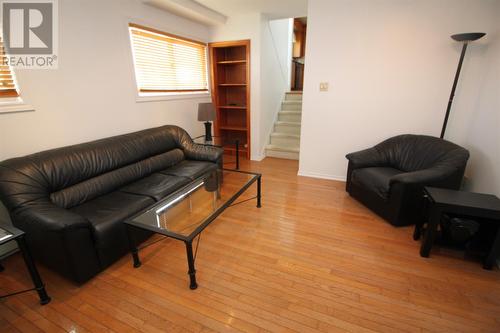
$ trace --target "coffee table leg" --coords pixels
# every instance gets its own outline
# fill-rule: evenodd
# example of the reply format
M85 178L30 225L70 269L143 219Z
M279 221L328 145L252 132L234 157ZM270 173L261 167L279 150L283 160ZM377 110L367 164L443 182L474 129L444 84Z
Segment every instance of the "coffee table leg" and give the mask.
M239 170L239 140L237 140L235 141L236 155L236 170Z
M198 286L196 280L196 272L194 263L194 259L192 246L192 242L190 241L186 241L185 244L186 244L186 248L188 264L188 268L189 268L188 272L190 279L190 289L195 290L193 289L197 289Z
M484 261L483 266L484 269L491 270L495 264L496 261L499 256L500 252L500 227L498 227L495 239L492 245L489 253Z
M257 182L257 208L261 208L261 195L262 185L261 176L259 176Z
M134 268L137 268L141 266L141 262L139 258L137 244L136 246L135 238L133 234L131 229L132 227L131 226L127 226L127 233L129 242L130 250L132 255Z
M36 290L39 296L41 305L47 305L51 300L47 293L44 285L37 269L34 262L30 252L26 244L25 237L24 235L17 238L16 241L21 252L24 260L27 267Z
M422 226L423 223L420 221L418 221L415 225L415 227L413 235L413 239L415 240L419 240L421 236Z
M420 255L423 257L429 257L431 249L433 245L435 238L437 230L438 225L441 217L441 211L438 210L432 207L430 212L430 216L420 251Z

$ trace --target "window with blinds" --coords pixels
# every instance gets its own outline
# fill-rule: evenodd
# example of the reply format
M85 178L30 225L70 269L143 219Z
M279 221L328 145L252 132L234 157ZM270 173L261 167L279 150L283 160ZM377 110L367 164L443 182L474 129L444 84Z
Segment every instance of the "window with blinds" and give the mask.
M207 48L205 43L183 38L134 24L129 24L130 33L138 91L142 93L175 93L208 91L207 64Z
M18 97L19 95L14 76L14 74L7 62L7 57L3 43L3 42L0 36L0 98L7 97Z

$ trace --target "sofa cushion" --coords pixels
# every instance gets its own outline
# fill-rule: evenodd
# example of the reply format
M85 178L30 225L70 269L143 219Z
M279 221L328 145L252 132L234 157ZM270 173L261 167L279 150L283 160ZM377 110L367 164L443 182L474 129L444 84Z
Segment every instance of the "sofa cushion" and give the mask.
M352 182L357 184L372 192L373 192L384 199L388 199L390 188L390 181L391 177L405 172L400 171L400 170L388 167L372 167L370 168L363 168L354 170L352 174Z
M89 201L81 205L72 208L71 210L89 220L92 226L94 240L99 259L103 267L107 266L126 253L129 249L128 244L129 244L125 224L121 222L156 202L150 197L116 191Z
M197 178L206 173L212 172L217 169L217 164L210 162L189 160L185 160L171 167L159 172L163 174L180 177L185 177L193 180Z
M190 178L167 175L159 173L156 173L121 188L120 191L128 193L147 196L152 198L157 201L158 201L190 182Z

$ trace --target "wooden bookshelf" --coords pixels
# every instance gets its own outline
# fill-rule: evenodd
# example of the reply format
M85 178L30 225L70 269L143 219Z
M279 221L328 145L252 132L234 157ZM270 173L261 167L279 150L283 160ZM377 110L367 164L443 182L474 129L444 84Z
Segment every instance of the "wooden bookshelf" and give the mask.
M222 137L225 153L234 154L234 140L240 141L240 154L250 158L250 44L250 40L242 40L240 41L216 42L209 44L210 61L211 65L212 91L212 96L213 102L216 108L216 120L214 124L215 135Z

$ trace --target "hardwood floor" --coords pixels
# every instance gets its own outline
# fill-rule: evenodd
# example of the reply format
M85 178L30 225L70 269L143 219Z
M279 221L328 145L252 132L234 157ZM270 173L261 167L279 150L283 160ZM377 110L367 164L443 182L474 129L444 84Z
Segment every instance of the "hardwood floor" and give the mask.
M203 233L196 263L199 288L194 291L189 290L184 244L168 239L141 251L142 267L134 270L129 255L83 286L76 286L41 266L41 272L53 301L48 306L40 306L34 292L0 300L0 332L233 332L375 332L500 332L500 271L483 271L479 262L467 261L450 251L436 250L428 260L419 256L419 243L412 240L412 228L393 228L345 193L344 183L296 176L298 165L297 161L268 158L261 162L244 162L242 169L263 172L263 208L257 209L253 200L229 209ZM0 294L31 286L20 256L15 255L4 261L6 270L0 274ZM247 196L253 195L254 187Z

